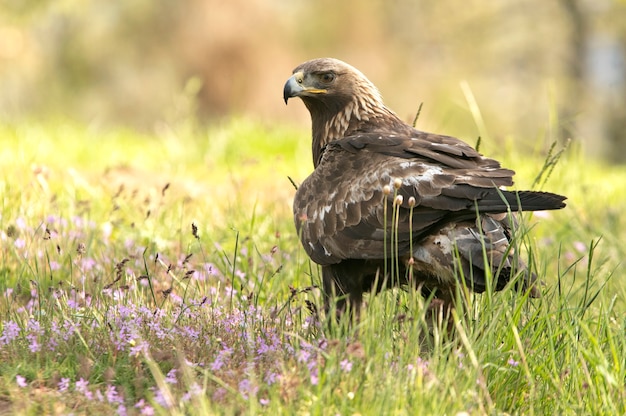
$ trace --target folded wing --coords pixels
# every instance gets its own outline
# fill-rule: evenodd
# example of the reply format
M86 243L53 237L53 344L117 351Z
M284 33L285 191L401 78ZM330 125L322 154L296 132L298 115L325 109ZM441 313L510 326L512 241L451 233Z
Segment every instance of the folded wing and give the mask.
M297 192L294 202L294 219L306 251L315 262L322 265L335 264L345 259L382 259L385 254L384 239L389 240L392 228L401 255L408 252L412 240L416 242L449 223L476 218L477 213L499 213L522 210L530 211L562 208L564 198L554 194L538 192L512 192L499 189L513 184L513 171L502 168L498 162L483 156L466 144L452 137L433 135L416 131L410 136L372 133L357 135L334 141L327 146L313 174L302 183ZM385 185L392 191L387 195L384 190Z

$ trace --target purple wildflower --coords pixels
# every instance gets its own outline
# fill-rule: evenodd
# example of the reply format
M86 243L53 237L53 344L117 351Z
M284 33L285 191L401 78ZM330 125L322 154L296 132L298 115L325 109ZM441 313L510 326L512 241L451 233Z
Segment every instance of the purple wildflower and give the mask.
M101 391L100 389L96 389L95 393L96 399L100 402L104 402L104 396Z
M280 377L280 375L274 372L269 372L265 374L264 380L265 384L269 385L273 385Z
M192 383L188 391L187 392L183 394L182 399L184 401L189 401L192 397L196 396L200 396L202 393L202 389L198 383L194 382L195 383Z
M18 217L15 222L15 225L20 229L25 229L27 225L25 219L22 217Z
M154 401L162 407L165 408L170 408L172 404L169 402L166 396L160 388L156 387L152 388L154 395Z
M13 321L3 321L3 329L2 336L0 336L0 345L6 345L17 338L20 332L20 327Z
M218 401L222 400L226 397L227 391L225 388L221 387L219 387L214 393L212 397L213 397L213 400Z
M422 374L427 375L429 374L428 365L429 367L429 362L425 360L424 360L420 357L418 357L415 362L415 364L408 363L407 368L408 372L416 372L416 371Z
M29 335L28 333L27 338L30 343L29 348L31 352L36 352L40 351L41 347L38 341L39 336L43 333L40 323L34 319L30 319L28 322Z
M312 316L307 316L302 324L302 329L305 330L311 327L313 327L313 328L320 325L319 324L318 319Z
M200 334L199 330L189 326L185 326L183 329L183 333L185 337L186 338L194 340L198 339Z
M519 362L515 360L511 357L507 362L507 364L511 366L516 367L519 365Z
M262 355L272 351L274 349L269 345L267 344L263 338L259 337L257 339L257 344L258 342L259 346L257 349L257 354Z
M145 340L141 340L139 343L134 346L133 345L130 349L130 356L138 356L143 353L147 353L149 349L149 345Z
M78 325L69 320L66 319L63 323L63 330L62 334L64 341L68 341L71 336L77 331L78 327Z
M577 241L573 243L573 245L576 251L577 251L580 253L585 253L588 251L585 243L584 243L580 241Z
M297 361L300 363L304 363L308 361L311 356L310 352L309 352L305 350L299 350L297 356Z
M352 364L349 360L345 359L340 362L340 367L342 371L348 373L350 372L352 368Z
M27 387L26 378L20 375L16 375L16 382L19 387L23 388Z
M58 391L61 392L65 392L68 390L70 382L70 379L68 378L61 378L61 380L58 384Z
M88 271L92 269L96 266L96 261L92 258L85 258L81 259L81 266L83 270L84 271Z
M72 220L77 228L82 228L84 225L84 221L82 217L77 216L73 216Z
M167 373L165 380L165 382L171 384L175 384L177 383L177 379L176 374L177 370L174 368Z
M160 322L157 320L152 320L147 322L147 325L150 330L154 332L158 339L162 340L166 338L168 335L166 331L162 328Z
M109 403L114 404L112 403L122 404L123 400L118 393L115 386L113 385L107 385L105 393L108 404Z
M176 305L180 305L184 302L183 301L182 297L177 294L172 292L172 293L169 294L169 298L172 303Z
M255 396L258 390L258 386L254 385L249 379L244 379L239 383L238 387L239 391L244 399L248 399L250 395L251 396Z
M89 400L93 399L93 395L88 386L89 386L89 382L81 377L75 384L75 391L81 393Z
M135 243L131 238L127 238L124 243L125 248L130 251L130 249L134 247Z
M194 270L191 276L192 279L199 282L203 282L206 281L206 274L203 272L199 272L201 271Z
M224 287L225 295L228 297L236 295L238 292L238 291L229 286Z
M155 414L154 410L151 406L147 405L141 409L141 415L149 416L153 416Z
M318 385L319 381L318 371L316 367L310 374L310 381L312 385Z
M465 357L465 354L462 352L458 350L456 351L456 355L458 359L458 368L460 369L464 368L463 358Z
M205 269L209 276L219 276L220 274L219 270L214 264L210 263L206 263L204 266Z
M232 348L227 347L225 346L218 354L218 355L215 359L211 365L211 370L213 371L217 371L222 368L223 364L224 365L228 358L233 352Z

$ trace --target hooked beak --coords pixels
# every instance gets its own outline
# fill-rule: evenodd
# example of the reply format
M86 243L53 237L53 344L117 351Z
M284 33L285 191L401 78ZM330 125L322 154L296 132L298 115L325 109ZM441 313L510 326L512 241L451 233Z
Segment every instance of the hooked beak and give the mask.
M285 84L283 93L283 97L286 105L288 103L288 99L294 97L298 96L304 89L301 84L303 79L303 75L300 71L290 77Z
M323 94L328 93L326 89L311 88L304 85L304 74L301 72L297 72L292 75L287 81L284 87L283 96L286 105L289 98L298 97L317 94Z

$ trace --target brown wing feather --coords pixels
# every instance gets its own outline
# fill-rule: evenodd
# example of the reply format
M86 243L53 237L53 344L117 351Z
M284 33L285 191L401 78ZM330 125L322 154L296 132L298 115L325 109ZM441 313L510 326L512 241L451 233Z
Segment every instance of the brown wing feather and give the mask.
M393 135L385 136L371 134L351 137L331 143L315 171L299 188L294 203L294 213L297 226L306 249L313 260L321 264L332 264L347 258L379 258L383 256L384 228L385 224L382 186L391 185L396 177L404 178L405 185L399 192L405 196L403 211L408 207L408 197L413 196L418 204L414 209L415 223L412 231L416 235L422 229L433 225L448 213L442 208L447 207L457 210L467 207L467 200L453 205L458 200L446 195L439 204L435 203L441 192L454 184L455 175L432 163L431 158L419 158L419 148L429 144L420 138L408 139ZM402 213L405 218L400 225L399 235L409 239L407 211ZM466 159L463 174L467 177L467 170L471 165ZM429 203L421 206L422 198L429 198ZM450 153L464 154L449 148ZM386 201L389 209L392 201Z
M398 135L366 134L354 136L332 142L327 146L317 168L299 187L294 202L294 219L306 251L315 262L323 265L334 264L346 259L379 259L384 257L385 227L389 233L393 206L393 195L385 196L382 189L386 185L392 186L395 178L402 178L402 187L396 192L404 197L398 212L399 220L396 232L400 251L407 251L412 238L418 240L428 233L451 221L474 218L478 209L482 212L506 212L509 208L517 210L519 198L516 194L499 191L498 187L512 184L513 171L501 168L498 162L484 157L464 143L446 136L427 135L416 132L415 137L402 137ZM530 209L556 209L538 198L537 207ZM410 197L416 198L413 210L408 206Z

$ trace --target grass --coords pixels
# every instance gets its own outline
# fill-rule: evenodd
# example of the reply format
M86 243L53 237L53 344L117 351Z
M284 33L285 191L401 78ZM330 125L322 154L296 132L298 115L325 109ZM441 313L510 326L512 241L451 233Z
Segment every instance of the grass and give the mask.
M625 192L626 170L585 159L573 144L564 154L543 188L570 196L566 210L527 217L524 223L531 231L522 238L530 265L546 283L543 298L530 300L511 290L475 296L457 318L454 338L436 329L428 347L422 349L425 330L424 301L414 292L391 291L369 298L356 336L324 331L310 311L321 304L318 271L301 250L290 213L294 190L286 175L300 182L311 169L308 133L284 127L270 127L244 119L205 130L163 127L153 136L122 130L106 130L57 121L1 125L0 194L0 413L21 414L474 414L623 414L626 410L626 288L622 281L626 239ZM520 154L511 140L501 149L481 149L517 170L518 189L530 188L544 165L547 150L540 140L533 154Z

